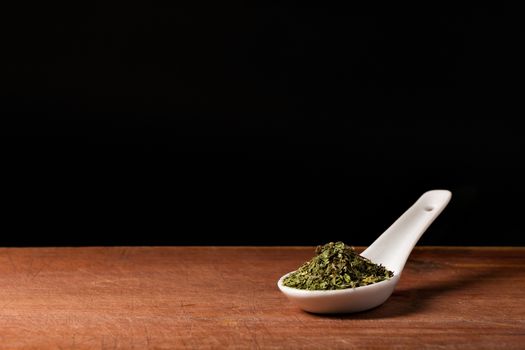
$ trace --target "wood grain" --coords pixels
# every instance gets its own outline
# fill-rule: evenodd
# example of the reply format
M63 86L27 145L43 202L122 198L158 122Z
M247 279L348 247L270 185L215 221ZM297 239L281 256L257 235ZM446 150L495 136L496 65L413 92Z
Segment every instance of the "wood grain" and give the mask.
M91 247L87 248L0 248L0 349L236 349L257 348L346 349L350 348L441 349L525 349L525 248L469 248L419 247L413 251L397 289L385 304L373 310L357 314L333 316L318 316L298 310L277 290L276 281L281 275L294 269L313 254L312 247Z

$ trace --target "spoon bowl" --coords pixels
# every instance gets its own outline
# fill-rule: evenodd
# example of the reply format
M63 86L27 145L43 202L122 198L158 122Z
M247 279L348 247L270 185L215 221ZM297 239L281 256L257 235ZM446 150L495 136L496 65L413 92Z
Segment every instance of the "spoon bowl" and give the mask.
M430 225L446 206L450 200L452 194L446 190L434 190L426 192L370 246L364 251L360 255L377 264L381 264L394 273L390 279L360 287L336 290L305 290L284 286L283 281L291 272L281 277L277 283L278 287L286 296L292 302L305 311L316 313L347 313L363 311L376 307L384 303L391 295L399 281L402 271L409 256L418 240Z
M282 282L288 273L279 279L278 284L279 289L295 304L305 311L316 313L344 313L357 312L367 310L383 304L389 297L392 293L401 275L395 275L391 278L380 282L360 287L335 290L304 290L285 286Z

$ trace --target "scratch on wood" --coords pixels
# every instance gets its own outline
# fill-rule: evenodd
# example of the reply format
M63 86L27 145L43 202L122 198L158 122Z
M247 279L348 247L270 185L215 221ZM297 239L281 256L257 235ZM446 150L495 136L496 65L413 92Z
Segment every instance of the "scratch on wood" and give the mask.
M13 300L12 299L8 301L1 306L0 305L0 310L4 310L5 309L12 303L13 303Z
M244 326L247 330L252 342L256 349L260 349L261 348L257 338L256 330L255 332L248 324L248 321L244 321Z
M8 260L14 272L16 273L18 270L12 258L10 251L8 251L10 250L6 251L6 254L8 258Z
M194 341L193 340L194 321L192 317L187 312L185 308L186 305L181 299L180 304L181 312L184 320L189 324L189 328L187 331L190 342Z
M144 328L146 337L146 341L147 349L150 349L151 343L151 336L149 332L149 330L145 322L144 324Z
M49 267L49 265L45 264L44 264L32 275L30 280L32 281L36 279L36 278L41 272L45 268Z

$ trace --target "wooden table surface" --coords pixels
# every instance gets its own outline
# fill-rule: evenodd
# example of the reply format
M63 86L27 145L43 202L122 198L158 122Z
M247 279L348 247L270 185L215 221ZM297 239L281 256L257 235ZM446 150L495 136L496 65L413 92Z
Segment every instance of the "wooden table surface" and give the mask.
M417 247L412 253L396 290L387 302L376 309L356 314L324 316L306 313L291 304L277 288L276 282L281 275L294 269L313 255L313 247L88 247L84 248L0 248L0 349L125 349L220 348L314 349L383 348L406 349L525 349L525 248L469 248Z

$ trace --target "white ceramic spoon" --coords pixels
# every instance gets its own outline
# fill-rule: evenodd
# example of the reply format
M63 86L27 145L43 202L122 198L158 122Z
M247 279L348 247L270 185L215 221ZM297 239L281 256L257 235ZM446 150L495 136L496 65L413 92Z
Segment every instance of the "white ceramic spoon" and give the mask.
M371 245L360 254L375 263L381 264L394 273L393 277L387 280L366 286L339 290L319 291L302 290L285 286L282 283L287 274L280 278L278 282L278 287L289 299L303 310L314 313L346 313L362 311L376 307L385 302L392 293L400 278L402 271L411 252L419 239L426 230L447 205L451 197L451 192L444 190L433 190L425 193Z

